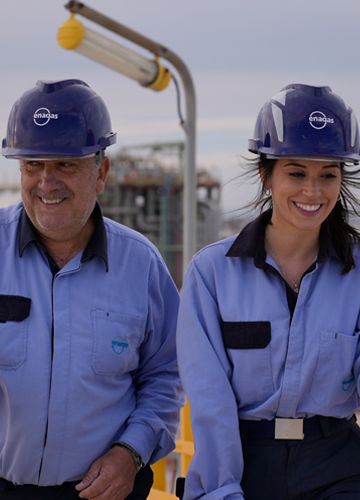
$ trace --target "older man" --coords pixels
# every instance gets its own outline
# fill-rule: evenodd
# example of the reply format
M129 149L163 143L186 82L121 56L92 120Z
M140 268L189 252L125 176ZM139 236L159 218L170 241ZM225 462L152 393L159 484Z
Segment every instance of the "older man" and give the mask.
M158 460L173 450L182 399L175 354L174 335L178 304L178 293L157 250L141 235L103 217L95 196L103 189L111 163L103 151L116 141L104 101L81 80L67 80L56 82L39 82L14 103L2 149L3 156L20 159L22 203L0 210L0 258L2 262L0 277L0 499L62 499L83 498L101 500L145 499L152 484L152 472L148 464Z

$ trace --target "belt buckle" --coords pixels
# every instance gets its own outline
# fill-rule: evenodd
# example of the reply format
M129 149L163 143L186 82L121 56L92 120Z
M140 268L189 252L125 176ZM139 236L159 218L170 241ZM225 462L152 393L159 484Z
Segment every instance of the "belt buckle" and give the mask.
M298 440L304 440L303 425L303 419L276 418L275 419L275 439Z

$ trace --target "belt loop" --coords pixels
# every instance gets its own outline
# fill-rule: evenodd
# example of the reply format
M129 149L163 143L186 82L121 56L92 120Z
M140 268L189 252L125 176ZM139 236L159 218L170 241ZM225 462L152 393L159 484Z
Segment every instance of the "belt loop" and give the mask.
M328 417L318 415L317 417L324 436L324 437L328 437L332 435L332 431L330 421Z

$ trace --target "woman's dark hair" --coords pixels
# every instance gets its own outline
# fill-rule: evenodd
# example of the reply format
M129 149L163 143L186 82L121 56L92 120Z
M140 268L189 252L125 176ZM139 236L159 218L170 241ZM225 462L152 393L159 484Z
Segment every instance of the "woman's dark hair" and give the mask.
M352 246L354 243L360 246L360 233L356 228L349 224L349 218L351 215L360 216L360 201L355 195L351 189L360 189L360 169L356 168L352 165L341 163L341 186L339 199L334 208L322 225L321 230L326 232L331 239L338 254L344 265L341 274L345 274L355 267L355 262L353 256ZM257 177L261 174L261 186L253 202L248 205L259 209L262 218L268 209L272 210L272 196L266 188L270 179L277 160L273 159L269 159L263 154L258 154L255 159L247 160L250 170L245 174L246 176Z

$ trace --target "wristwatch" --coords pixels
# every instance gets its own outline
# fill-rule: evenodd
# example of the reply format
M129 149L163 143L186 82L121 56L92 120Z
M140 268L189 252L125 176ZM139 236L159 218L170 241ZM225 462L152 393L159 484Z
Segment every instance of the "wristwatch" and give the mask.
M120 441L117 441L112 444L111 449L115 446L119 446L127 450L133 459L135 463L137 474L141 468L145 465L140 454L132 447L128 444L124 442Z

